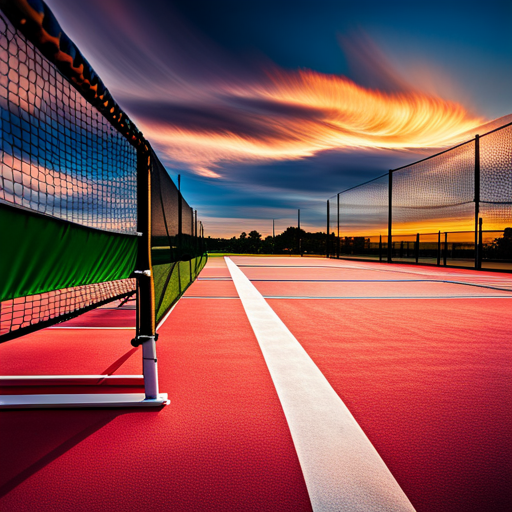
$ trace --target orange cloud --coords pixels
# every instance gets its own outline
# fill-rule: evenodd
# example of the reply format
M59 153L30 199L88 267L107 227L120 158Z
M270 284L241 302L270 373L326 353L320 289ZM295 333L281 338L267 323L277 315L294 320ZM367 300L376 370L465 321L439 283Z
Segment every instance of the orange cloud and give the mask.
M315 155L320 151L349 148L377 148L398 150L445 146L457 142L469 131L482 124L483 119L471 115L462 105L413 89L396 92L384 92L363 87L343 76L327 75L308 70L285 71L275 68L268 72L268 79L255 83L231 86L222 83L217 94L222 96L222 102L211 100L205 105L197 104L194 108L204 116L205 123L174 123L172 115L164 119L145 114L143 107L138 117L143 131L169 159L187 165L198 174L214 178L221 177L220 163L294 160ZM214 116L223 118L220 126L205 121L212 108L212 102L217 103ZM240 118L244 124L240 130Z

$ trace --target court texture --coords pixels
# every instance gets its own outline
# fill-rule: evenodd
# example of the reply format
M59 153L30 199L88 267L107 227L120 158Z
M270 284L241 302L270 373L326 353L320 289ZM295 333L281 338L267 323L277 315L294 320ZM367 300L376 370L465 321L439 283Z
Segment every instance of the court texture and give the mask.
M1 412L0 510L4 512L43 511L416 511L459 512L507 511L512 509L512 280L510 274L459 269L310 258L213 256L159 328L158 353L160 389L169 394L170 405L153 409L76 409L14 410ZM130 347L135 325L135 303L111 303L69 321L0 345L0 375L141 375L140 348ZM97 382L96 393L110 392L113 387ZM141 382L119 380L125 389L138 387ZM2 394L16 393L16 387L2 386Z

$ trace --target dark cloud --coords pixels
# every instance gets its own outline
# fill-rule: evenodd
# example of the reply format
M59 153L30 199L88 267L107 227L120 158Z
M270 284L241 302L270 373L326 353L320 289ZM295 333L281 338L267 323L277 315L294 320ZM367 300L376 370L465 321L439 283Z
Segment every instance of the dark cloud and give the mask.
M202 132L228 132L243 137L249 137L263 140L272 139L279 139L283 137L282 131L274 124L269 124L269 115L275 123L285 122L291 118L295 120L320 120L323 115L322 110L298 105L286 105L270 100L266 101L241 98L226 98L225 103L220 105L205 103L194 104L157 102L145 100L132 100L128 99L123 102L126 109L138 118L149 124L167 125L191 131Z

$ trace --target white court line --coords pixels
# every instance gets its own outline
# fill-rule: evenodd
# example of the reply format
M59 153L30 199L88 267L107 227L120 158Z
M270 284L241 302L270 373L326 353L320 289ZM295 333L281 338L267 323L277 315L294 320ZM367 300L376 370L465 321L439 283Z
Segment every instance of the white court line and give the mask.
M420 300L424 299L429 300L439 300L448 299L452 300L467 299L512 299L512 295L471 295L449 296L276 296L272 296L264 295L263 299L280 299L303 300ZM239 297L215 296L187 296L180 299L193 299L226 300L228 299L239 300Z
M157 332L160 328L166 321L178 303L180 301L178 300L170 309L166 314L160 321L156 327L155 331L156 330ZM183 298L183 297L184 296L180 297Z
M79 330L135 330L135 326L131 327L101 327L79 326L72 326L74 327L68 326L51 326L46 329L56 329Z
M312 300L316 299L321 300L419 300L426 299L431 300L454 299L512 299L512 295L469 295L447 296L269 296L265 295L263 299L273 299Z
M282 405L288 423L306 483L314 512L341 511L353 512L414 511L413 507L381 458L345 405L303 348L249 280L230 258L224 257L247 315L260 346Z

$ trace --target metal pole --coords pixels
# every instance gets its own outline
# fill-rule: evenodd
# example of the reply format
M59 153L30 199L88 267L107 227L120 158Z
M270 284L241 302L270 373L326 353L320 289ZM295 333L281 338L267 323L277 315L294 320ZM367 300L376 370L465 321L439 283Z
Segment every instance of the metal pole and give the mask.
M142 235L138 239L137 269L135 273L137 277L137 323L136 338L131 342L135 346L142 345L143 371L146 399L157 399L159 394L158 383L158 376L156 354L156 337L154 287L154 282L151 259L151 155L148 147L144 145L137 153L137 229Z
M300 223L300 209L298 209L298 248L298 252L302 258L301 244Z
M479 221L480 188L480 148L479 137L478 133L475 137L475 163L474 182L474 186L475 218L475 268L479 269L480 258L479 249L479 237L478 233Z
M379 235L379 261L382 262L382 235Z
M182 176L178 175L178 235L179 241L181 241L182 229L182 205L181 184L181 177Z
M197 210L195 210L195 235L196 239L198 235L198 223Z
M415 259L416 265L419 261L419 251L420 235L421 234L417 233L416 238L415 257Z
M443 261L443 265L445 266L447 265L447 261L448 243L448 232L445 232L444 243Z
M329 248L330 242L330 203L328 199L327 202L327 234L326 253L326 257L329 258L330 256L330 246Z
M392 170L389 170L388 201L388 251L387 262L390 263L392 262L392 195L393 177Z
M339 260L340 256L340 195L338 192L337 197L337 257Z
M478 253L479 257L478 261L478 265L477 270L481 270L482 266L483 250L483 220L481 217L479 220L479 234Z
M275 254L275 219L273 219L273 226L272 230L273 234L272 247L272 253Z
M438 242L437 259L437 265L440 266L441 250L441 233L439 230L438 235Z

